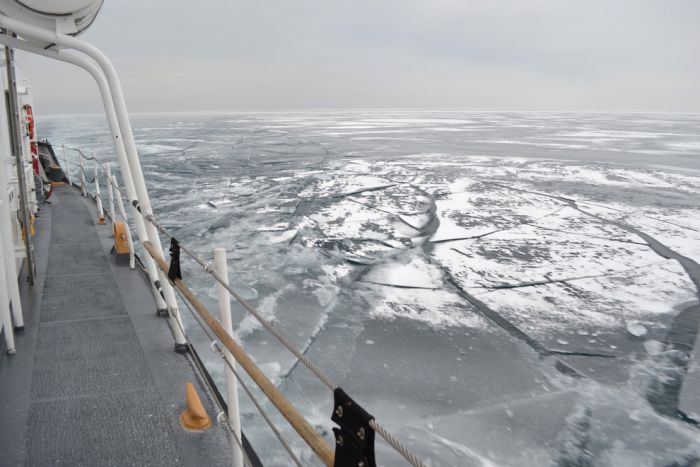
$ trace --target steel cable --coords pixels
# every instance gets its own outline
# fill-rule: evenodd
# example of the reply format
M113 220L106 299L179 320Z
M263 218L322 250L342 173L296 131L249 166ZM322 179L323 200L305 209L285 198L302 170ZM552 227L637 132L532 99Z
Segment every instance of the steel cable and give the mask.
M230 369L263 418L287 452L298 467L303 467L299 460L267 414L236 370L226 357L225 353L218 344L218 341L212 336L207 328L201 321L179 289L175 289L188 310L207 337L217 350L217 352L224 361L225 365ZM191 347L190 341L181 324L176 320L180 329L185 337L187 344ZM234 437L241 448L243 453L248 457L234 432ZM233 430L229 423L229 427L233 433ZM219 406L223 412L223 407Z
M179 248L196 262L234 297L239 304L250 313L283 345L293 354L322 382L330 389L334 391L339 387L324 371L317 366L292 344L289 340L228 284L226 280L220 277L210 263L202 260L180 242ZM370 419L369 424L379 435L414 467L424 467L423 462L413 453L374 419ZM272 422L263 410L223 353L224 360L268 424L297 465L301 466L299 461ZM141 213L145 220L154 225L158 231L170 239L175 238L165 228L155 221L154 215ZM178 290L178 293L198 324L213 343L217 342L209 333L205 326L201 323L187 301ZM95 161L104 169L104 165L96 157L85 155L80 149L69 147L64 147L78 152L80 156L86 159ZM185 337L189 346L191 345L182 326L178 321L178 326ZM112 184L111 179L107 182ZM118 185L113 185L118 189Z
M202 267L204 271L208 273L234 297L238 302L242 306L255 317L269 332L304 364L308 369L324 383L327 387L333 391L339 387L334 383L330 377L312 362L289 342L268 320L263 317L218 275L210 263L206 263L196 255L179 242L179 248ZM374 419L370 419L370 425L383 439L406 459L409 463L415 467L424 467L423 462L394 436L392 435ZM145 215L144 218L151 223L164 235L170 239L174 238L165 228L155 221L152 215Z
M235 433L228 419L226 412L218 399L213 395L212 398L219 408L222 413L226 414L226 424L230 431L236 443L241 450L244 457L244 461L248 466L253 467L253 465L248 456L243 446L242 441ZM205 377L206 371L200 364L197 358L191 358L200 373L211 394L214 394L214 390L209 383L208 378ZM184 329L178 320L175 320L182 333L185 338L186 344L190 350L190 354L194 355L194 348L189 338ZM182 296L183 301L189 310L189 306Z

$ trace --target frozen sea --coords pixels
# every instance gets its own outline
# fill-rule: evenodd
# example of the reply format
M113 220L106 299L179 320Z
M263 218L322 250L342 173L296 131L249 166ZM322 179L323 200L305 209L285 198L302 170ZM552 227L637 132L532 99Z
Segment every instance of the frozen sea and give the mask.
M700 344L696 338L700 319L700 114L499 113L495 112L325 111L311 112L143 115L133 117L135 136L157 217L185 244L209 259L215 247L227 247L232 285L363 406L432 466L691 466L700 463ZM234 302L234 333L264 371L331 442L332 394ZM79 147L105 160L116 160L106 124L100 116L40 118L38 132L53 144ZM290 460L242 393L243 428L266 465L291 465ZM183 275L210 308L216 311L216 287L191 261L183 260ZM220 383L224 369L191 317L183 310L187 326L211 372ZM306 465L315 465L315 459L279 416L275 419ZM379 437L376 444L379 465L404 465Z

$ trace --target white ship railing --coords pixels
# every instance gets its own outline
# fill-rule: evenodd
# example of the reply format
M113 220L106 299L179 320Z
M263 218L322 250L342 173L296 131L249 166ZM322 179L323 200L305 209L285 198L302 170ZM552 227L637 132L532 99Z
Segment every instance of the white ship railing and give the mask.
M219 252L215 256L216 267L196 256L184 246L179 247L204 268L218 283L220 308L225 326L215 319L179 277L170 277L168 266L165 261L159 233L166 235L176 247L178 242L156 221L144 179L119 79L109 59L99 50L90 44L77 38L31 25L0 14L0 27L7 32L0 35L0 44L76 65L88 71L95 80L101 95L115 148L126 196L132 209L132 220L140 243L148 253L143 259L159 311L167 310L175 340L175 350L184 352L191 347L181 320L174 289L181 294L187 307L212 341L212 347L218 351L231 374L227 378L227 382L237 379L248 395L253 396L235 370L235 363L239 363L259 388L324 464L332 466L335 462L333 450L308 422L264 374L231 335L230 318L225 318L231 295L330 389L337 394L341 389L318 367L300 351L277 329L230 287L225 268L225 255ZM88 185L85 167L85 160L94 160L94 194L100 216L104 216L102 205L98 169L103 167L110 192L121 192L108 166L101 165L95 156L87 156L78 150L81 187L84 195L88 196ZM369 427L381 436L413 466L424 466L418 458L374 419L369 418ZM235 434L234 439L241 452L233 455L237 465L243 465L243 453L239 422L227 421ZM296 465L301 465L300 461L266 415L261 411ZM62 50L38 47L27 41L32 39L58 45ZM338 434L336 445L342 447L344 438ZM333 411L342 418L343 408L339 406ZM129 224L125 211L120 208L120 216ZM364 440L366 435L363 428L357 435ZM19 34L23 39L12 37L13 33ZM260 404L253 399L255 405L260 409Z
M292 344L289 339L229 285L225 249L217 248L214 252L214 264L203 260L180 242L179 248L197 263L216 281L221 322L217 321L185 283L180 279L170 279L194 318L211 341L211 347L224 361L228 407L227 422L232 430L239 449L233 451L235 457L244 456L241 439L236 381L242 386L296 465L303 465L264 411L236 370L236 362L240 363L258 387L326 465L333 465L333 454L325 442L286 398L270 381L234 339L230 314L230 297L234 298L245 310L253 315L267 330L333 392L339 387L328 375ZM111 175L110 164L99 161L96 156L88 156L78 148L61 145L67 180L72 167L77 172L81 182L79 187L84 196L95 199L99 216L103 216L98 167L102 169L108 183L110 219L115 220L114 201L119 207L119 217L129 226L130 220L124 211L120 188L115 176ZM373 418L368 424L406 459L413 466L423 466L422 461ZM161 272L167 277L168 267L163 255L158 254L153 244L148 241L143 244L148 255L154 259ZM173 235L155 220L155 216L140 213L135 217L141 217L169 239L174 239ZM86 160L94 163L94 178L89 180L86 171ZM185 328L181 325L180 330L188 345L191 346ZM79 162L74 162L65 155L71 152L77 155ZM241 460L233 465L243 465L250 462ZM133 244L129 241L130 253L133 257Z

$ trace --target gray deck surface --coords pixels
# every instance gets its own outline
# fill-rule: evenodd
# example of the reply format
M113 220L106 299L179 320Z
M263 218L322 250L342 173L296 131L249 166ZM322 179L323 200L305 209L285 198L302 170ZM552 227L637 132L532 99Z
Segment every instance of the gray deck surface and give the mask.
M215 423L212 429L199 433L189 432L180 427L178 416L184 408L185 383L189 381L195 384L211 417L215 420L217 410L194 369L190 355L175 354L172 335L165 319L155 316L156 305L140 272L115 264L108 254L112 244L111 225L97 226L93 204L71 187L56 188L51 205L43 206L37 221L35 242L38 282L33 288L23 284L22 289L26 331L17 334L17 355L0 357L0 465L227 465L232 448L226 430Z

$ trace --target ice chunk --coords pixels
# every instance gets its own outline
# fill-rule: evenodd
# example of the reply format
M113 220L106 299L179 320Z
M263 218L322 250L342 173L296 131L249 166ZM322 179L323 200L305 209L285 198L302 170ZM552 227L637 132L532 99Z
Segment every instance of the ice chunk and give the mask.
M397 261L376 266L365 275L364 280L369 282L404 287L427 288L438 288L442 286L442 279L440 270L430 263L422 256L415 256L407 262Z
M632 335L636 337L641 337L647 334L647 330L646 327L637 321L626 321L626 327L627 331Z

